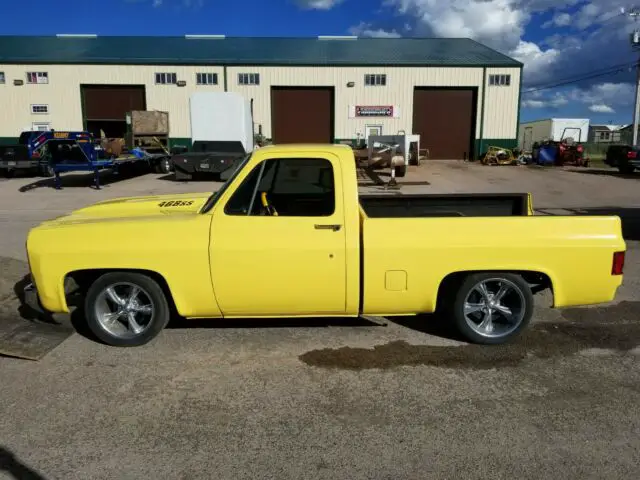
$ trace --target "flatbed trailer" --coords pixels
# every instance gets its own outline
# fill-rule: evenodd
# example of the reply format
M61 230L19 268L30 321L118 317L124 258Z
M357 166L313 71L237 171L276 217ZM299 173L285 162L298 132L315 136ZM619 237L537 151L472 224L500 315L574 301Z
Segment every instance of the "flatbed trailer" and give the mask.
M120 173L120 168L142 164L151 167L151 163L148 159L131 156L129 157L104 159L100 159L83 163L71 163L61 162L53 166L54 176L54 186L56 190L62 189L62 184L60 174L64 172L81 171L93 172L94 175L93 184L97 190L101 188L99 176L100 171L107 169L113 170L116 174Z
M60 174L64 172L79 171L88 171L94 173L94 186L100 190L99 171L106 169L114 169L117 173L122 167L137 165L143 165L150 171L158 160L155 156L148 155L143 151L131 152L125 155L117 157L112 156L106 157L103 149L96 144L96 140L91 133L84 131L52 131L44 132L31 136L27 145L30 157L37 156L46 162L47 168L54 178L54 187L58 190L62 188Z

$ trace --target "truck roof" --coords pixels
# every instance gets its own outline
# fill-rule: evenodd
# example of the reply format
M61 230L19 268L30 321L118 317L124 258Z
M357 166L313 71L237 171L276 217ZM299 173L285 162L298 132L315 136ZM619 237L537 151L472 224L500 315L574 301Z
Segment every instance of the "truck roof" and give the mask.
M268 145L260 148L260 150L267 149L274 151L290 152L293 151L299 152L323 150L328 151L334 150L339 151L348 150L352 150L351 145L327 143L302 143L298 144L282 144Z

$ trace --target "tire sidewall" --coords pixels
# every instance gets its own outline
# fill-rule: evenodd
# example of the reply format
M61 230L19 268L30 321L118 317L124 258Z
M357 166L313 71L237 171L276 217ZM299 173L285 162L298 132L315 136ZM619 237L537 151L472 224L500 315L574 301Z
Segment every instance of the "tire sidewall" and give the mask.
M166 296L162 289L155 280L145 275L131 272L115 272L102 275L92 284L87 293L84 304L84 310L88 326L92 333L101 341L112 346L130 347L144 345L156 337L166 326L170 318L170 311ZM149 326L142 334L133 338L120 338L112 335L101 326L96 316L94 307L97 297L102 290L108 286L117 283L128 283L136 285L145 290L153 303L154 313Z
M165 158L161 159L159 165L160 173L167 174L171 172L171 163L169 159Z
M460 283L454 298L452 307L450 313L457 329L466 340L474 343L492 345L507 343L516 337L527 327L531 320L534 309L534 303L533 294L529 285L520 275L507 273L479 273L469 275ZM520 289L525 301L525 312L523 320L517 328L507 336L496 338L488 337L481 335L473 330L467 323L464 313L464 306L465 300L471 289L480 282L489 279L504 279L514 284Z

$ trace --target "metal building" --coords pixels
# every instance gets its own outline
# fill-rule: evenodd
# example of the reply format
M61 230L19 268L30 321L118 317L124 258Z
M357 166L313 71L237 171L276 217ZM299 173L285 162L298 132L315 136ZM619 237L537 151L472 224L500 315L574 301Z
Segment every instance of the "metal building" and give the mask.
M178 37L106 37L92 35L0 36L0 141L14 141L23 129L87 129L117 137L126 129L125 113L136 108L169 111L172 143L190 143L189 96L194 91L235 91L253 99L255 129L274 142L334 142L353 141L369 134L392 134L402 131L421 134L421 147L429 149L431 158L458 159L482 153L488 145L511 147L517 144L522 63L469 39L390 39L343 37L293 38L231 38L202 35Z

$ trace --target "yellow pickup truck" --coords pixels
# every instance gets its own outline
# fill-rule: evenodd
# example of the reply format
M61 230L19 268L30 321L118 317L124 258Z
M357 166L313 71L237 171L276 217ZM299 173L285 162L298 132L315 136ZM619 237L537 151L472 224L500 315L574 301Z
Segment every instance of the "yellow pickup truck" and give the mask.
M32 280L26 292L30 303L48 312L69 312L72 285L78 291L89 328L106 344L130 347L148 342L164 328L173 312L187 318L343 317L413 315L443 310L468 341L487 344L503 343L518 334L529 322L534 310L533 293L552 288L555 307L611 302L621 284L625 250L618 216L533 216L529 194L359 195L353 150L339 145L277 145L259 149L246 156L229 180L214 194L185 194L126 198L104 201L38 225L30 231L26 244Z

